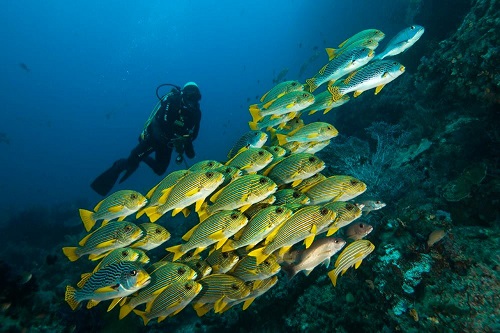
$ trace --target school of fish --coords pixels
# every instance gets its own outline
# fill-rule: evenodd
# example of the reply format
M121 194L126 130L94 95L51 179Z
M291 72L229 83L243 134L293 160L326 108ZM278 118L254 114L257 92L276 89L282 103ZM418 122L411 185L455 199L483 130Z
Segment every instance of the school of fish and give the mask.
M306 124L300 115L304 113L327 112L350 101L349 93L356 97L364 91L375 88L375 95L388 83L404 73L404 65L387 58L403 52L413 45L424 32L424 27L412 26L398 33L378 57L375 50L386 34L377 29L364 30L345 40L336 48L327 48L327 63L317 73L303 84L295 80L280 82L262 96L260 103L248 106L252 119L249 123L251 130L240 138L228 152L226 161L207 160L196 163L188 169L175 171L167 175L144 195L134 190L120 190L106 197L91 210L79 209L83 225L88 234L77 243L62 249L68 260L75 261L86 256L93 261L99 261L92 272L82 274L78 283L66 287L65 300L74 311L84 301L89 309L104 301L109 301L108 312L118 305L120 320L133 312L147 325L153 318L160 322L179 313L190 304L200 317L210 311L222 313L241 303L244 311L256 299L278 283L278 273L283 269L290 279L302 270L307 276L319 265L329 266L332 257L339 252L334 267L327 273L333 284L351 267L358 268L364 259L376 248L366 237L374 228L363 222L352 223L366 212L383 208L385 204L378 200L356 202L356 198L366 191L368 184L349 175L328 175L320 173L328 166L316 153L326 147L339 133L332 124L318 121ZM184 242L166 247L165 257L153 264L146 253L164 244L172 236L162 224L180 211L186 217L194 211L200 221L181 237ZM312 94L326 83L324 91ZM342 233L346 239L337 238Z

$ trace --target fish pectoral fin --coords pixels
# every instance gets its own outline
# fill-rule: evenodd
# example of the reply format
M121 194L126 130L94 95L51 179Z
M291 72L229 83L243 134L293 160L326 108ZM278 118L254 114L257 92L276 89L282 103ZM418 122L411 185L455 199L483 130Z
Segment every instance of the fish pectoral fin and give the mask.
M215 232L207 237L211 238L209 239L218 240L218 241L227 238L224 234L222 230L218 230L220 231Z
M323 260L323 264L327 267L325 268L329 268L330 262L330 257L326 259L325 260L324 262Z
M96 246L96 248L104 248L113 246L116 242L117 240L115 239L111 239L113 240L109 240L101 243Z
M255 299L255 297L254 297L247 299L244 303L242 309L245 310L252 304Z
M122 299L122 297L117 298L113 299L107 310L107 312L111 311Z
M375 93L374 94L376 95L382 90L385 85L386 84L382 84L382 85L377 86L375 90Z
M362 259L358 261L357 261L354 266L355 269L359 268L359 267L361 264L363 260Z
M259 274L257 273L259 272L255 269L249 269L251 270L247 270L250 274L255 275Z
M293 181L291 186L294 187L298 186L303 180L302 179L298 179L298 180Z
M184 241L188 241L191 237L194 231L198 228L199 224L198 224L193 227L187 232L182 236L182 238Z
M198 188L194 188L190 190L185 193L186 198L187 197L190 197L194 195L195 195L200 192L200 189Z
M122 205L115 205L117 206L112 206L108 208L108 211L112 213L116 213L121 211L122 209L123 211L124 206Z
M88 258L93 261L95 261L105 257L105 256L111 252L111 250L100 254L90 254Z
M118 284L116 285L106 286L95 290L94 293L98 294L105 293L116 292L119 286Z
M181 300L177 300L167 307L165 308L169 309L179 306L181 304Z

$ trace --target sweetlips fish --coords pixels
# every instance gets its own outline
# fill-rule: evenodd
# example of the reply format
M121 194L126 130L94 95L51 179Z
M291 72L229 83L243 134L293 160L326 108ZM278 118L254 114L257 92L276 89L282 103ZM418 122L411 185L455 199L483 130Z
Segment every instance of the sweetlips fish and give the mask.
M384 50L373 59L382 59L399 54L405 51L412 46L418 41L425 31L424 27L417 25L413 25L406 28L401 31L393 38L389 42Z
M138 262L142 264L147 264L150 260L143 250L126 247L123 248L119 248L112 251L104 257L98 265L94 269L91 273L83 273L81 276L81 280L77 284L78 288L82 288L91 275L100 269L111 264L119 262Z
M197 171L207 171L211 170L216 169L223 166L224 165L220 162L215 160L206 160L195 163L188 169L190 172Z
M239 278L245 281L250 281L261 280L266 279L274 275L278 274L282 267L279 265L275 256L271 254L264 261L259 264L257 264L256 258L252 256L246 256L242 258L228 274Z
M334 100L332 94L327 90L315 95L315 101L313 104L302 110L303 113L308 112L309 116L319 111L324 110L323 114L327 113L332 109L340 106L348 102L351 98L347 95L343 95L339 100Z
M238 211L223 210L210 216L205 220L201 222L186 233L182 238L186 243L167 248L167 251L174 253L174 261L181 257L184 254L192 249L196 249L193 255L195 255L201 252L210 245L217 243L216 249L220 248L228 238L232 236L248 223L247 217Z
M138 218L144 214L144 209L152 207L156 207L161 205L165 203L167 197L170 190L178 181L190 172L187 170L178 170L170 173L166 176L155 186L147 193L146 198L149 198L148 204L137 212L136 218Z
M79 243L79 247L63 247L63 253L67 256L70 261L77 261L80 257L88 254L90 260L97 260L105 256L109 252L115 249L127 246L139 239L143 235L143 231L133 223L125 221L121 222L116 221L112 221L107 224L98 228L93 232L84 237Z
M305 193L310 199L313 205L324 203L330 201L348 201L361 194L366 190L366 184L359 180L351 176L345 175L334 175L336 176L331 176L309 188Z
M195 259L189 260L183 260L182 262L194 270L197 274L198 278L204 277L210 275L212 271L211 267L206 260L201 259L200 257L194 256L192 257Z
M224 181L219 185L219 189L229 184L230 182L243 174L241 170L235 167L231 166L224 166L214 169L214 171L220 172L224 177Z
M290 92L295 91L302 91L304 88L300 82L296 80L291 80L289 81L285 81L280 83L276 85L267 92L260 98L260 102L265 103L272 101Z
M367 40L371 39L377 41L378 41L382 40L385 36L385 34L381 31L377 29L368 29L361 31L352 36L337 46L340 48L345 48L351 45L351 44L359 42L361 40Z
M309 142L307 143L307 147L304 151L304 153L314 154L320 151L329 145L331 141L329 138L328 140L318 141Z
M301 127L301 128L286 135L282 134L276 134L278 140L281 145L291 141L307 142L316 141L321 141L328 140L338 135L338 130L332 125L328 123L324 122L314 122Z
M270 206L260 210L250 219L248 223L238 234L234 236L234 240L229 239L222 247L222 252L231 251L243 247L247 247L247 251L252 248L269 235L274 229L279 227L282 223L292 215L292 210L284 206Z
M335 201L325 204L325 207L336 212L337 216L335 220L331 225L326 227L319 232L324 232L328 227L327 237L333 234L343 227L348 225L361 216L362 212L359 206L350 202L340 201Z
M316 173L316 174L308 178L303 180L301 183L294 187L294 189L303 193L307 191L309 188L318 183L326 179L326 176L320 173ZM308 202L310 201L309 199Z
M331 257L343 248L346 243L342 238L333 238L327 237L314 241L308 249L291 251L287 256L294 259L290 265L283 265L282 269L287 273L289 279L291 279L299 272L303 271L307 277L312 271L316 267L322 263L327 267L329 266Z
M272 115L274 114L267 115L262 118L257 122L252 121L248 122L249 127L253 130L258 130L265 129L269 130L274 127L277 127L281 129L285 128L287 122L296 117L297 112L286 113L278 116Z
M345 233L346 236L350 239L354 240L358 240L362 239L370 233L374 229L371 225L361 222L357 223L355 223L350 225L347 229Z
M273 160L280 157L284 157L286 153L286 150L279 146L275 145L273 146L264 146L263 148L270 152L273 156Z
M169 190L165 204L155 207L145 209L145 212L153 223L156 221L165 213L172 210L172 217L192 204L196 203L195 211L198 211L206 198L215 191L224 180L223 174L212 170L206 171L202 170L191 172L182 178Z
M319 70L319 72L309 79L306 79L307 88L306 90L313 93L318 87L327 82L333 83L338 79L368 63L373 58L374 54L373 50L365 47L357 47L344 52L331 60Z
M331 60L336 57L345 52L354 48L361 47L365 47L374 50L378 47L379 43L377 39L360 39L345 47L336 49L334 48L324 48L327 53L329 60Z
M134 295L130 297L128 301L121 305L119 317L121 319L128 315L129 313L139 305L153 301L161 292L171 285L178 282L184 282L196 279L197 275L195 271L185 264L179 263L166 262L150 273L151 280L149 284L140 290Z
M293 112L297 112L301 110L314 103L314 95L308 92L304 91L293 91L275 100L265 103L256 104L250 105L249 109L252 116L253 122L258 122L259 120L267 115L272 115L276 117L288 113Z
M253 130L246 133L238 139L229 152L227 156L228 160L232 158L243 148L260 148L264 145L267 140L268 136L265 132Z
M307 149L307 145L302 144L301 142L295 141L291 141L279 145L287 151L287 155L290 155L303 152Z
M266 198L272 194L278 189L276 185L270 178L260 175L254 174L250 174L239 177L217 192L209 199L213 204L208 206L204 206L198 213L201 222L202 221L215 212L222 210L231 210L238 209L243 212L252 205Z
M78 307L79 303L83 301L88 300L87 306L88 310L104 300L115 299L110 306L110 310L124 297L129 295L146 286L150 281L150 277L139 264L132 262L117 262L106 266L100 269L90 276L81 289L77 290L71 286L66 286L65 300L70 306L74 310Z
M212 273L217 274L222 273L226 273L233 268L240 259L238 255L237 255L235 251L230 251L222 252L222 248L217 249L213 249L209 254L206 259L207 263L212 267Z
M260 170L266 167L273 159L273 155L265 149L261 148L242 148L233 158L226 162L226 166L231 166L239 169L244 172L249 173L255 173Z
M304 179L306 179L319 172L325 168L325 162L313 154L303 153L298 153L286 157L271 168L266 169L264 174L274 181L279 186L290 183L293 186L297 186Z
M219 313L226 307L228 303L247 297L250 293L250 287L246 285L244 281L236 277L226 274L214 274L205 277L197 281L203 286L202 290L192 302L194 308L198 316L202 316L213 308L215 313Z
M138 226L143 232L143 236L135 242L130 245L130 247L142 249L148 251L153 249L159 246L170 239L171 235L165 228L160 225L153 223L143 223Z
M250 252L248 255L256 257L257 264L262 263L270 254L279 249L279 257L285 253L295 244L305 239L306 249L312 244L315 236L324 226L329 224L334 220L336 216L335 212L323 207L314 205L315 206L306 206L297 211L277 229L266 238L266 245Z
M85 227L86 231L90 231L98 220L103 220L102 225L106 225L108 221L118 218L120 222L126 217L134 213L147 204L147 199L140 192L129 190L120 190L110 195L98 203L94 208L94 212L83 209L79 209L80 216Z
M135 310L133 311L142 318L145 326L150 320L158 318L158 323L162 321L167 317L176 315L182 310L199 294L202 289L202 285L195 281L190 280L186 281L181 281L173 283L167 287L152 301L148 303L145 311Z
M404 73L405 67L396 61L388 60L377 60L379 61L374 61L350 74L344 79L338 81L334 84L329 86L328 89L332 95L332 98L337 101L341 99L343 95L354 91L353 97L356 97L365 91L370 89L375 88L375 95L379 93L386 84L392 81Z
M251 285L251 290L249 295L239 300L229 302L227 306L220 312L222 313L228 310L232 307L237 305L241 303L244 303L242 310L246 310L253 302L256 298L262 295L272 288L276 284L278 280L277 276L275 275L271 277L263 280L254 281L250 281Z
M328 274L334 286L336 286L337 278L339 274L343 275L347 270L349 268L353 266L357 269L361 264L363 259L371 253L376 248L370 241L366 240L357 240L350 244L341 252L336 261L335 265L335 269L330 271Z
M309 204L310 200L305 194L298 191L294 189L289 189L285 188L285 189L278 190L275 194L276 200L274 205L282 205L292 210L293 211L297 210L303 206Z

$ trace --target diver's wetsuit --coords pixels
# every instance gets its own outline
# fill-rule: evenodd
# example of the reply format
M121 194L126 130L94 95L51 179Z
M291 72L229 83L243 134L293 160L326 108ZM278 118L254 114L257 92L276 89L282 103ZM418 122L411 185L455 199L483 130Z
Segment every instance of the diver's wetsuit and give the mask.
M121 159L115 162L112 167L107 170L92 182L91 187L98 193L105 196L113 187L121 172L126 171L125 175L120 179L120 183L129 177L138 167L140 162L144 161L156 174L161 175L167 170L171 157L172 152L175 148L181 159L183 154L192 159L195 155L192 141L196 139L199 131L201 116L201 111L199 105L200 94L194 101L184 97L178 90L174 90L162 98L160 106L153 118L140 136L138 145L132 151L127 159ZM155 153L155 160L149 155L154 151Z
M201 111L198 104L187 106L182 102L182 98L179 92L171 92L162 99L161 105L151 122L139 138L139 143L132 151L127 160L127 171L136 169L141 160L145 162L156 174L161 175L166 171L170 161L172 150L176 149L179 154L185 153L188 158L194 158L195 154L192 141L197 138L201 117ZM155 159L149 156L155 150Z

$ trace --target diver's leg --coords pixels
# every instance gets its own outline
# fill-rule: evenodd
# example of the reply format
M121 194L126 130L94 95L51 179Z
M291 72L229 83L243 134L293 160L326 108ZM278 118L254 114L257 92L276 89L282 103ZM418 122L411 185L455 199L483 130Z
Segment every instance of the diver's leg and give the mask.
M146 140L140 139L139 143L131 152L129 156L126 160L125 167L126 172L120 180L119 183L123 182L131 176L137 169L139 165L140 161L146 159L151 152L152 152L152 148L150 143Z
M163 175L167 169L170 162L172 150L173 149L166 146L162 146L157 148L155 154L155 159L149 156L146 157L142 160L158 175Z

